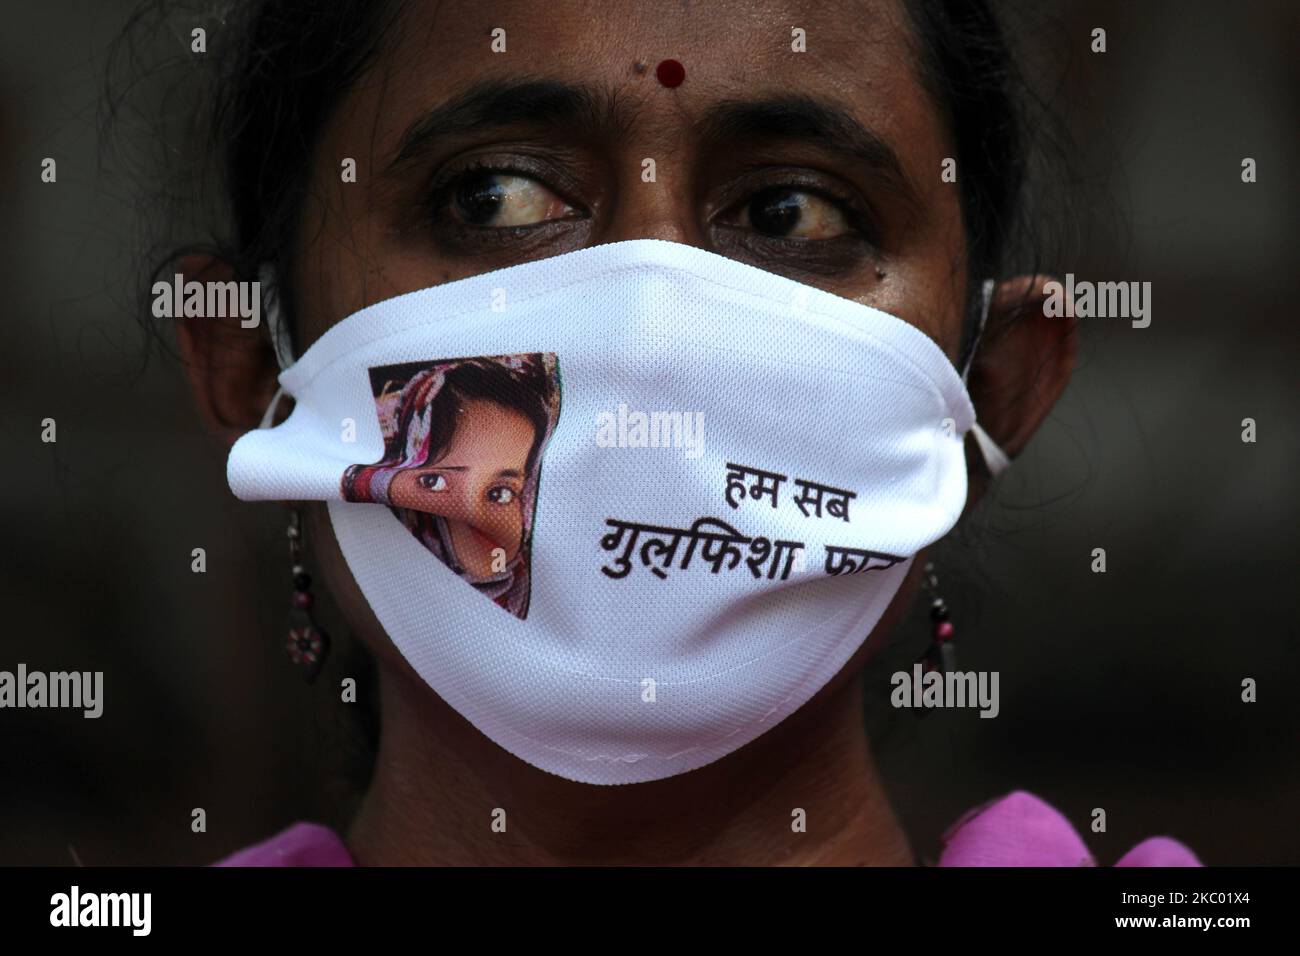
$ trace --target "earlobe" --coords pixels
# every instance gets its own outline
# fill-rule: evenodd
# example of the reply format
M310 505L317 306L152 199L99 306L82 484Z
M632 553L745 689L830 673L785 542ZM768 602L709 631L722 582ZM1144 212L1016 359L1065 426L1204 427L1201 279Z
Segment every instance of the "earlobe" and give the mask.
M1051 279L1046 275L1020 276L999 283L994 292L985 329L970 371L968 386L981 426L1012 459L1021 453L1062 394L1072 374L1077 351L1076 319L1046 315L1043 305L1047 297L1044 287Z
M207 428L225 444L230 445L244 433L257 427L265 410L275 394L279 367L262 321L250 327L240 314L224 315L179 315L174 318L178 345L200 414ZM231 283L236 281L235 271L227 262L211 256L191 255L177 261L177 270L184 283ZM255 294L251 281L245 297Z

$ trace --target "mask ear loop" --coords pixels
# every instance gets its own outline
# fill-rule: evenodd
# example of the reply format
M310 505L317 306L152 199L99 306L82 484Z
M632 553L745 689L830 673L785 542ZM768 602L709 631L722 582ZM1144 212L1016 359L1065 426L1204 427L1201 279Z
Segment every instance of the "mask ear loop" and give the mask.
M1007 469L1012 461L984 429L976 422L971 429L977 445L991 475L996 476ZM996 280L988 279L981 284L981 310L974 342L961 375L963 383L967 382L975 354L983 335L996 284Z
M259 279L263 300L263 308L267 321L267 326L278 365L282 371L290 367L295 361L289 336L280 307L275 269L271 263L263 263L259 269ZM262 429L271 427L277 409L285 393L283 387L279 387L265 412L259 425Z

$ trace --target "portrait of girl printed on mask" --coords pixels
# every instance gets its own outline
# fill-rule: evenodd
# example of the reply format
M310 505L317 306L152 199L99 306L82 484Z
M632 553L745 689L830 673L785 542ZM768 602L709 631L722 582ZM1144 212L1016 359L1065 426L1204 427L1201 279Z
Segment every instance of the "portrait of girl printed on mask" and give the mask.
M423 546L480 592L518 618L527 618L530 589L529 555L541 457L558 416L560 396L554 355L534 354L444 361L370 370L385 447L385 457L375 464L350 466L341 480L344 500L387 505Z

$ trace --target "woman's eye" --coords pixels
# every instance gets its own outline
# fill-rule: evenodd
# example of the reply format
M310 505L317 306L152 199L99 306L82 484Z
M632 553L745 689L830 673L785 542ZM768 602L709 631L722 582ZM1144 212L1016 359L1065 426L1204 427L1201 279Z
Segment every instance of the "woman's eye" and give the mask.
M502 486L497 486L488 490L487 494L487 498L491 501L497 504L508 504L514 501L516 496L515 492L510 488Z
M481 227L504 228L527 226L571 215L576 211L538 181L529 177L483 169L469 174L457 183L452 192L451 206L456 217L467 224Z
M441 474L425 474L418 477L418 482L422 488L428 491L439 492L447 489L447 484L446 477Z
M741 207L736 225L754 230L769 237L817 240L834 239L854 230L841 209L834 201L810 191L787 187L776 187L758 192Z

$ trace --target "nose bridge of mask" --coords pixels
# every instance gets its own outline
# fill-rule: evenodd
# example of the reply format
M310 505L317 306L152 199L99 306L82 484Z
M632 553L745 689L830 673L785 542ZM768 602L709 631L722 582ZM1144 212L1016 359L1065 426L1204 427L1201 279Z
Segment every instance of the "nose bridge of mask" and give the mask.
M264 312L273 349L280 369L284 371L295 363L292 345L281 307L274 265L265 262L258 271L264 298ZM970 429L990 474L997 476L1010 466L1011 460L980 424L976 421ZM981 307L974 342L961 373L962 384L967 383L974 357L982 340L996 283L992 278L981 283ZM260 421L259 428L271 427L277 407L284 396L284 387L279 387Z

